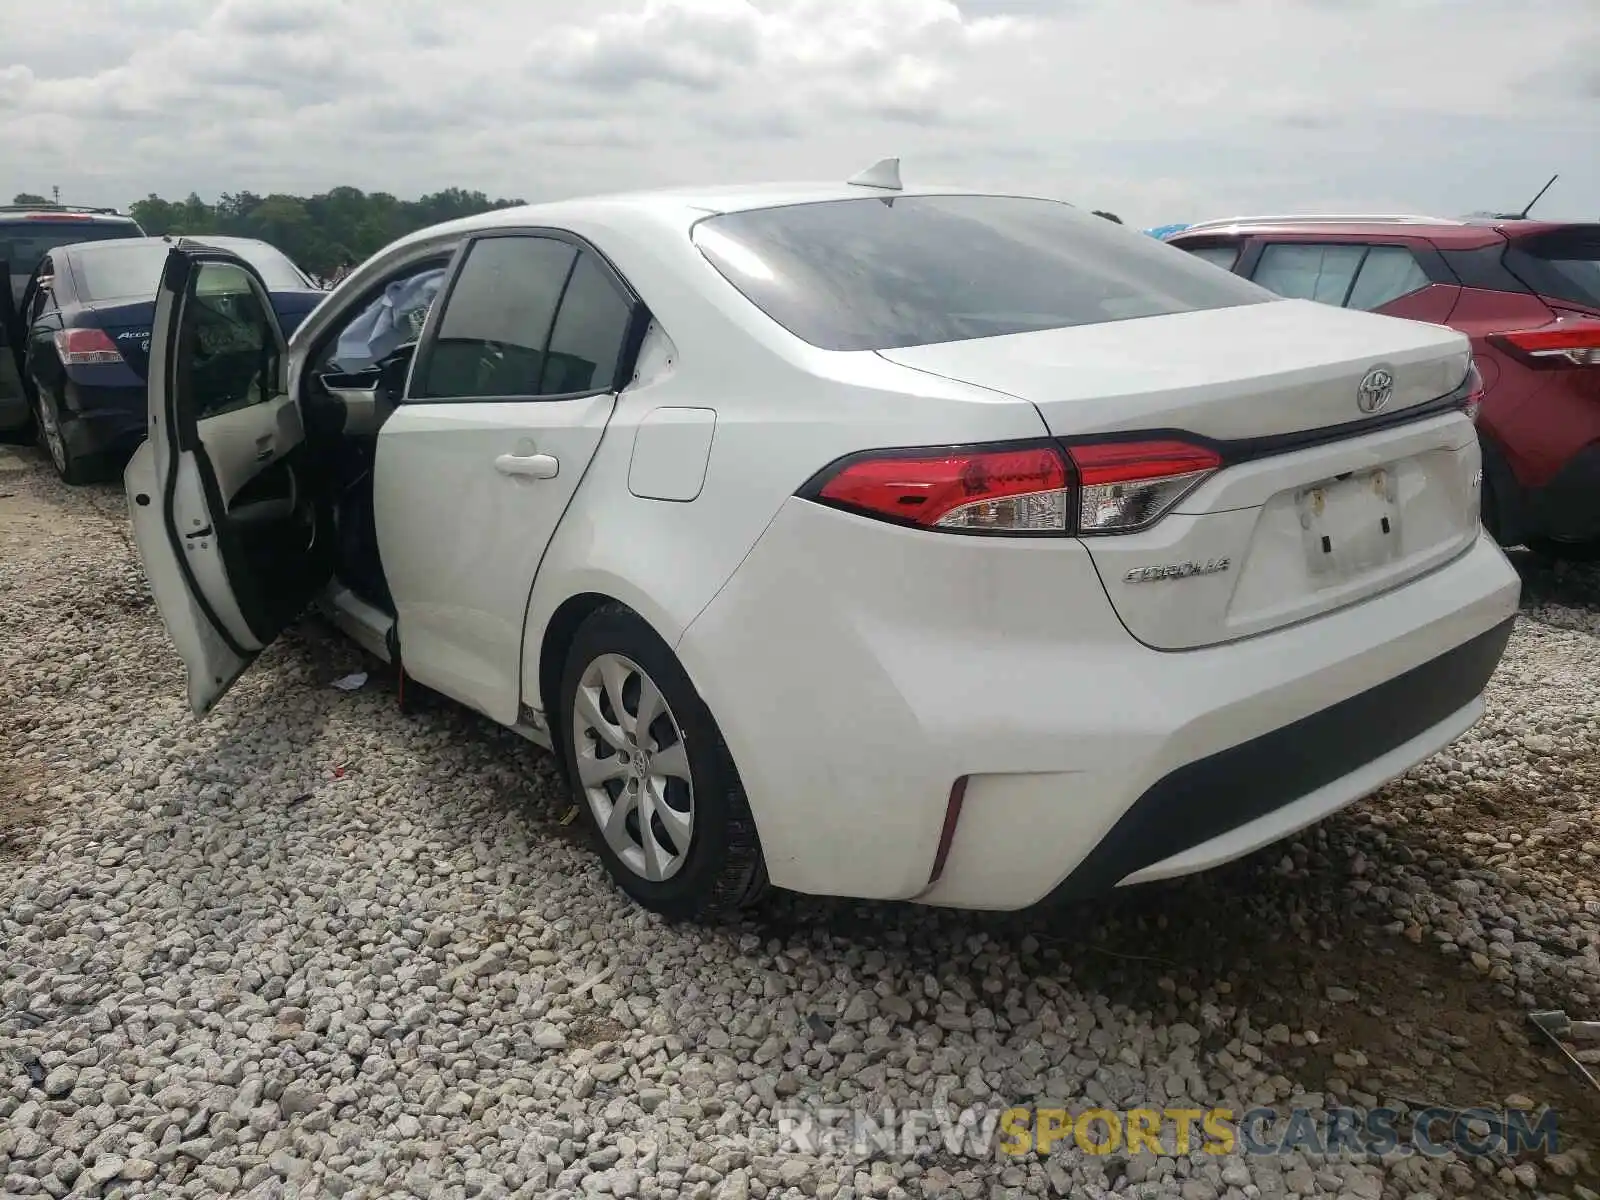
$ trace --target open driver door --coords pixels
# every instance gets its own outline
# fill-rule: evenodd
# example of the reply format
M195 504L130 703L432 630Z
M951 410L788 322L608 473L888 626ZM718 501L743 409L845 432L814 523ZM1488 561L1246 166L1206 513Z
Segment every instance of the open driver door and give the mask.
M268 292L256 270L236 255L187 240L171 248L164 266L155 310L147 378L147 437L126 469L125 482L139 555L161 616L187 670L189 703L196 716L205 715L266 646L305 609L331 577L335 543L331 503L296 401L289 393L286 344Z

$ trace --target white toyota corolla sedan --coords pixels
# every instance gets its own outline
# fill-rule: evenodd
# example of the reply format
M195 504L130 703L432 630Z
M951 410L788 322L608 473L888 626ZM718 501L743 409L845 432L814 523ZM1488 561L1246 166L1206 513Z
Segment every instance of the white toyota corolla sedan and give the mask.
M849 183L705 189L577 200L491 212L407 236L364 263L285 341L251 265L223 250L181 242L168 255L151 344L149 436L126 474L139 553L202 715L284 627L313 605L401 674L555 749L612 877L639 903L670 916L704 916L751 901L767 887L1003 910L1193 872L1263 847L1358 799L1448 744L1476 721L1517 610L1518 577L1479 525L1478 381L1465 337L1448 329L1279 297L1138 233L1050 199L902 186L885 165Z

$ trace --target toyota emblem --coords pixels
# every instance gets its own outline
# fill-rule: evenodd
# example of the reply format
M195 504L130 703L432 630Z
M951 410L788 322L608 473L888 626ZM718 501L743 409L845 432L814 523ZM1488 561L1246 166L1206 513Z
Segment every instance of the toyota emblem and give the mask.
M1384 409L1391 400L1394 389L1394 378L1389 370L1381 367L1377 367L1368 371L1361 381L1357 393L1357 404L1362 413L1375 414Z

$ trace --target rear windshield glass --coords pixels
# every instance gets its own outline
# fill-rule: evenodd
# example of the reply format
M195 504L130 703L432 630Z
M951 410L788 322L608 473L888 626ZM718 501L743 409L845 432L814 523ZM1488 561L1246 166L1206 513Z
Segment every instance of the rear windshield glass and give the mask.
M799 338L828 350L873 350L952 341L1271 301L1272 294L1163 243L1055 201L993 196L909 196L829 201L725 214L705 219L694 227L695 244L723 276L764 312Z
M1518 240L1506 254L1506 265L1530 287L1542 295L1600 309L1600 226L1589 226L1579 230L1550 234Z
M159 286L162 268L171 245L162 239L151 238L116 246L100 246L73 256L73 270L82 298L93 301L154 296ZM263 244L234 243L226 248L243 258L259 271L269 291L305 289L309 286L288 258L273 247Z
M40 220L0 223L0 260L9 263L9 273L28 277L47 253L62 245L111 239L143 238L141 231L132 222L88 222Z

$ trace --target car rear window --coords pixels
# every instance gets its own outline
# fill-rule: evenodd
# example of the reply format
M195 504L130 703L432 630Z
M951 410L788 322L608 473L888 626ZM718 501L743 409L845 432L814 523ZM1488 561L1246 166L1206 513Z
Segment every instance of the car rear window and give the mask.
M150 238L115 246L100 246L74 255L73 270L83 299L93 301L153 296L158 289L163 265L171 245L163 239ZM230 244L226 248L244 259L257 269L269 290L299 290L309 286L292 262L273 246L258 244Z
M1600 309L1600 226L1582 226L1569 231L1561 231L1517 239L1506 252L1505 265L1526 284L1541 295Z
M794 335L828 351L888 349L1273 301L1271 293L1155 240L1055 201L978 195L853 198L722 214L695 225L694 242L714 267L749 300Z
M28 220L0 223L0 260L9 263L9 272L14 275L30 276L40 260L48 253L59 246L83 242L144 237L137 226L130 222L51 220Z

